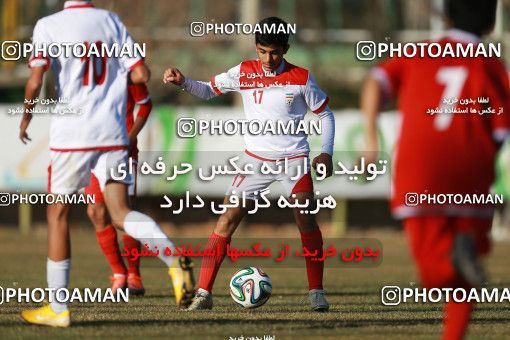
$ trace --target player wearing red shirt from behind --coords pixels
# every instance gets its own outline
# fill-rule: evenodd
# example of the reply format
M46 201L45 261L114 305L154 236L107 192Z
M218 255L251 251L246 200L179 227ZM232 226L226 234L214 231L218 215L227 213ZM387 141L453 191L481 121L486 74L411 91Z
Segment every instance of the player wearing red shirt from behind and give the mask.
M398 98L398 108L402 115L402 124L394 162L391 208L394 215L402 219L423 286L427 288L476 288L485 283L485 275L479 260L490 249L489 232L494 207L485 204L449 202L442 204L428 200L423 201L416 195L460 194L464 197L475 195L487 195L494 180L495 157L502 142L510 133L510 94L508 78L503 63L497 58L435 57L412 58L392 58L383 62L372 71L365 84L361 100L362 110L366 118L367 150L377 150L376 119L383 97L393 96ZM497 0L484 1L448 0L444 6L451 25L445 38L438 41L439 45L473 44L474 51L480 42L480 37L490 32L494 25ZM458 303L451 301L445 305L443 339L461 339L466 332L473 306L469 302ZM477 113L441 113L431 114L430 110L438 109L443 111L467 108L460 99L474 99L469 108L478 112L495 107L496 113L481 115ZM489 98L488 104L478 99Z
M95 203L88 206L87 212L89 217L94 225L98 242L113 272L111 279L113 291L127 286L131 295L143 295L145 291L140 273L140 257L135 260L128 259L128 267L125 265L119 249L119 244L117 240L117 233L111 222L104 202L103 189L93 171L91 177L89 186L85 188L85 193L95 195ZM137 136L145 124L148 118L152 108L152 102L145 84L128 84L128 96L126 110L126 126L129 137L129 156L136 165L138 159ZM140 250L140 242L136 240L127 234L123 234L123 241L124 247L130 254L132 249ZM131 203L133 203L136 193L136 173L128 189ZM135 120L134 113L136 103L139 105Z

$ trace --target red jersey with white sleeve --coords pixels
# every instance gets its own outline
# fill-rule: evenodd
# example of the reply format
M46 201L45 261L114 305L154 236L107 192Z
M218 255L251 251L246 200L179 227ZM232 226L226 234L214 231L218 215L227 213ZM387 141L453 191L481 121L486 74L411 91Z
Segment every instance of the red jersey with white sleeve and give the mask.
M488 194L494 179L495 158L500 144L510 133L510 94L508 77L503 64L499 59L486 57L470 58L450 57L426 58L392 58L381 63L372 72L387 94L398 96L398 108L402 116L402 123L394 161L391 206L395 216L401 218L424 215L443 215L475 217L491 217L494 207L467 200L440 204L431 200L419 201L409 195L422 194L433 195L444 194L478 195ZM476 36L457 30L451 30L446 37L437 42L443 46L447 43L476 43L480 43Z
M137 104L140 106L136 115L138 117L148 117L151 111L152 105L151 99L147 88L145 84L128 84L128 94L126 112L126 124L127 132L129 133L133 126L135 119L134 111ZM138 156L137 140L136 139L131 147L129 156L136 160Z
M74 151L105 150L126 147L128 143L125 120L127 96L127 72L143 61L140 57L124 54L119 57L98 56L93 53L89 56L75 57L72 52L67 56L63 53L51 59L34 50L40 55L33 55L28 62L30 67L51 67L56 77L56 90L58 97L68 102L57 104L56 111L62 113L65 107L79 113L55 114L52 120L50 134L50 149L54 151ZM118 45L120 50L126 45L133 51L134 41L117 15L106 10L94 8L88 1L66 1L63 10L38 20L33 33L33 43L37 46L48 46L48 44L81 44L90 50L93 44L101 52L100 44L105 44L110 50L112 46ZM75 49L82 54L82 48Z
M250 60L243 62L224 73L214 76L209 83L218 96L232 91L239 92L242 97L246 119L250 121L257 120L264 124L268 121L286 123L294 119L296 124L303 119L309 107L316 114L322 113L327 106L328 96L321 90L308 70L292 65L284 60L273 74L267 74L264 70L260 60ZM247 150L263 157L271 159L289 157L300 155L308 155L310 150L305 131L294 134L245 134L244 137Z

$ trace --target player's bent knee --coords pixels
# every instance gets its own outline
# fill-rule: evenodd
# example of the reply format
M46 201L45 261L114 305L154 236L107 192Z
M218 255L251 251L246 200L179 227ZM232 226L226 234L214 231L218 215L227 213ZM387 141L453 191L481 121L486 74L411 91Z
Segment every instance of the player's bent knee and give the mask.
M106 209L104 205L98 204L89 204L87 208L87 214L94 224L98 224L105 223L105 217Z

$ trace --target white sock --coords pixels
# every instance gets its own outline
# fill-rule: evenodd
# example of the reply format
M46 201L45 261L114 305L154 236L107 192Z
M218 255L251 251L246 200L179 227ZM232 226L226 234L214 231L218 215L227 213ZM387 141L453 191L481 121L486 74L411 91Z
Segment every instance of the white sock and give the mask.
M202 288L198 288L197 293L200 294L207 295L212 294L206 290Z
M171 256L165 256L164 251L168 246L173 252L175 248L174 245L155 222L148 216L136 211L132 211L126 215L124 222L124 230L129 235L142 243L142 248L145 243L147 243L151 250L155 250L156 245L159 252L158 257L170 268L174 262L178 261L178 258Z
M68 289L69 281L70 266L71 262L70 258L60 261L53 261L48 258L47 261L47 278L48 288L53 288L55 289L64 288ZM50 305L53 311L57 314L67 310L67 304L59 302L56 298L56 291L50 291ZM60 292L59 298L64 299L66 295L62 292Z

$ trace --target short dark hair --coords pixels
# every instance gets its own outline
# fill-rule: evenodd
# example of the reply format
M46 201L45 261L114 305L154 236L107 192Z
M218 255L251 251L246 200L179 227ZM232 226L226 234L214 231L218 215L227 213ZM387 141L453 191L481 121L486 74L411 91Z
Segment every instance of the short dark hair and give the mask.
M285 21L280 18L276 17L269 17L257 22L262 32L256 32L255 37L256 43L261 45L266 46L274 45L284 47L288 45L289 37L289 33L287 29L288 25ZM273 27L273 24L277 32L279 27L284 26L285 28L285 33L267 33L264 31L264 27Z
M494 27L496 15L497 0L446 0L444 10L445 8L445 14L451 21L454 27L480 36L486 33Z

